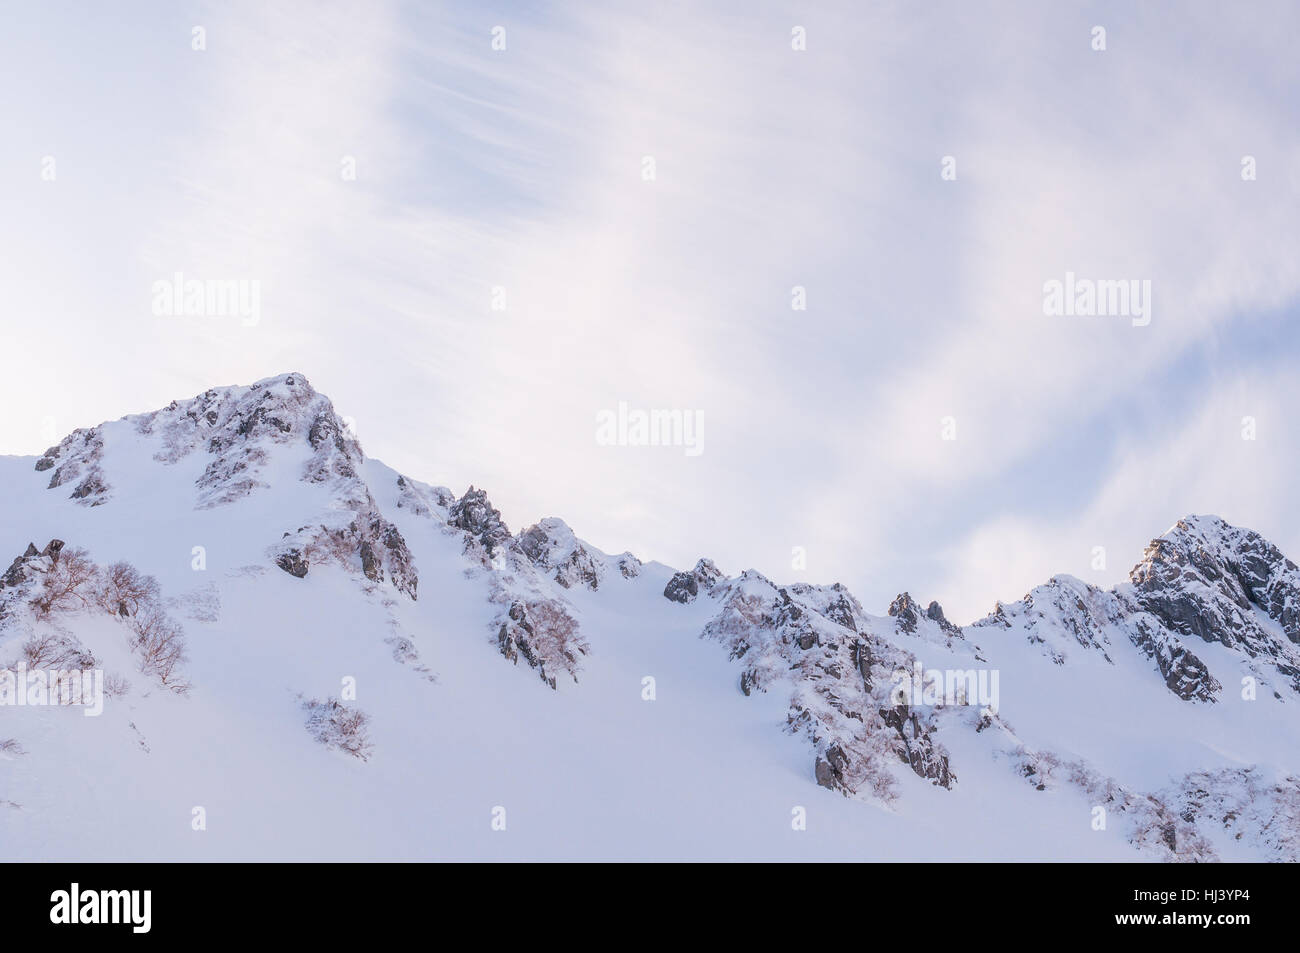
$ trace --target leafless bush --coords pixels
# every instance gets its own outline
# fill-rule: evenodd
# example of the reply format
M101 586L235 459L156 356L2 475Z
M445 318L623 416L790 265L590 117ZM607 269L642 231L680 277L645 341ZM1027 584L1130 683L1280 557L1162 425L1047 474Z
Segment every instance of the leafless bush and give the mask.
M111 699L115 699L123 697L129 693L130 689L130 683L126 678L116 673L110 673L105 676L104 683L104 690L105 696Z
M142 574L131 563L119 562L111 565L101 573L95 594L97 602L107 611L122 616L135 616L145 607L158 602L160 593L158 582L154 577Z
M329 528L322 526L307 542L304 547L304 555L312 564L332 562L344 567L350 567L356 557L359 541L353 527L343 528Z
M22 655L29 669L45 668L60 669L77 669L81 670L94 668L96 663L95 657L76 640L60 634L49 632L29 638L21 647Z
M157 678L165 687L183 693L188 687L179 676L179 666L187 660L183 630L164 610L158 581L125 562L118 562L104 569L96 566L84 549L64 549L56 554L41 580L31 604L38 619L48 619L54 612L96 606L125 622L131 632L128 643L139 656L141 673ZM95 666L94 657L75 640L58 634L46 634L30 638L21 648L30 668L91 668ZM118 687L124 692L130 686L122 679Z
M527 612L532 621L534 641L539 654L547 660L564 660L570 672L576 671L578 656L587 654L590 646L580 634L577 620L569 614L563 605L554 600L546 599L528 603Z
M329 747L341 750L362 760L367 760L372 747L368 734L369 717L364 711L330 698L323 701L315 699L304 702L303 707L308 712L307 729L316 740Z
M142 573L129 563L117 562L103 571L96 589L97 602L107 611L124 619L132 632L131 645L140 657L140 671L159 680L165 686L182 692L186 686L178 677L178 667L187 660L183 630L166 612L162 606L159 584L154 577Z
M98 577L97 568L84 549L79 548L63 549L54 559L50 568L43 576L39 590L32 601L38 618L46 618L55 611L77 609L85 606Z
M868 792L884 804L894 804L898 798L895 778L889 766L894 760L885 732L873 732L870 736L854 738L845 744L842 749L847 756L844 768L844 781L851 792Z
M6 739L0 739L0 754L11 756L17 756L25 754L25 750L16 739L10 738Z
M143 674L157 677L162 684L169 687L182 688L181 683L177 679L177 668L187 659L183 631L158 605L149 604L143 607L139 613L131 617L129 623L134 633L132 646L140 656L140 669Z

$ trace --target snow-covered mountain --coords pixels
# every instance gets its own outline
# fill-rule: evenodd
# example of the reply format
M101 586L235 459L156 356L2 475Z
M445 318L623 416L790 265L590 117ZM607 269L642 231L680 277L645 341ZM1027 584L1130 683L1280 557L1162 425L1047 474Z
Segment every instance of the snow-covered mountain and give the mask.
M0 545L13 551L0 581L0 664L16 702L19 672L102 671L103 711L35 703L0 705L0 856L17 859L630 858L1300 860L1300 570L1263 537L1212 516L1189 517L1153 541L1127 583L1107 591L1061 575L964 628L903 592L882 616L870 615L842 585L779 584L752 570L730 577L706 558L687 571L595 550L554 517L512 533L481 488L453 494L369 460L330 402L297 373L204 394L70 435L39 458L0 458Z

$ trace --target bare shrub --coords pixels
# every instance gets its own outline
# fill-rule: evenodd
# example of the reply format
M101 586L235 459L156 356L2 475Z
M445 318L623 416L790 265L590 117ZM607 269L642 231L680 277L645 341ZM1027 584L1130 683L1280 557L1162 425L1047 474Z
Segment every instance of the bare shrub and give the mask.
M29 669L45 668L60 669L90 669L95 667L96 663L94 656L77 641L67 636L53 633L32 636L21 647L22 655Z
M589 645L579 632L578 623L560 602L550 599L540 599L531 602L511 601L507 611L497 619L497 645L502 654L515 663L521 656L551 688L555 688L559 671L567 672L576 681L579 668L578 656L589 653ZM492 592L492 601L500 603L511 598L509 591L498 585Z
M589 653L589 645L580 634L577 620L569 614L563 605L554 600L547 599L529 603L527 609L533 623L533 631L538 649L545 659L563 659L571 672L577 668L577 655Z
M852 793L868 791L881 802L891 805L897 801L896 781L889 767L893 753L885 732L872 732L869 736L852 738L843 747L846 757L843 769L845 787Z
M25 754L25 750L16 739L10 738L6 739L0 739L0 753L9 756L17 756Z
M51 567L43 576L40 587L32 602L38 618L46 618L55 611L70 610L84 607L98 577L98 569L83 548L65 549L53 559Z
M362 760L367 760L372 747L368 734L369 716L361 710L332 698L323 701L314 699L304 702L302 707L309 713L306 726L310 734L318 741L328 747L341 750Z
M329 528L321 526L319 531L307 543L306 552L312 562L332 562L345 567L350 567L356 557L359 541L353 527L345 528Z
M118 561L102 571L96 590L96 600L102 608L124 620L132 632L131 646L139 655L141 673L157 678L164 686L183 692L187 686L178 678L178 669L187 658L183 629L165 611L162 604L159 585L155 577L142 573L129 563Z
M123 697L129 693L130 689L130 683L126 678L116 673L110 673L105 675L104 682L104 690L105 696L111 699L115 699Z
M157 604L144 606L139 613L131 617L129 623L134 633L132 646L140 656L140 669L143 674L157 677L163 685L175 688L184 687L177 679L177 668L187 659L183 631Z
M130 628L129 645L139 655L141 673L157 678L165 687L183 693L188 687L179 676L179 668L187 659L183 630L164 610L158 581L125 562L115 563L105 569L96 566L84 549L64 549L55 553L31 602L36 618L44 620L56 612L95 606L115 616ZM58 634L33 636L21 648L30 668L93 668L96 664L93 655L74 639ZM119 687L123 692L130 688L123 678Z
M124 617L137 615L144 607L158 602L160 593L159 584L155 578L141 573L129 563L117 562L103 570L95 594L97 602L107 611Z

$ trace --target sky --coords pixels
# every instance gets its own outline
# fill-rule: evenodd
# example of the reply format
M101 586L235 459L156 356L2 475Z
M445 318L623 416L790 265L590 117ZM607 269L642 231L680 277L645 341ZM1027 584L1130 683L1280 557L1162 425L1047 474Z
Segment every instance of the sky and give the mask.
M1300 293L1300 7L1288 3L998 4L942 3L371 3L17 4L0 35L0 284L6 300L0 366L0 453L36 454L70 431L226 385L300 371L351 420L367 453L430 484L484 487L512 530L558 515L595 546L685 567L708 555L728 574L755 567L777 581L844 582L875 613L905 589L965 624L1062 571L1103 586L1123 580L1148 541L1188 513L1218 513L1300 556L1300 507L1295 506ZM1149 317L1045 314L1044 285L1067 277L1150 282ZM258 282L259 317L154 313L154 282L185 278ZM622 404L633 410L683 410L703 419L701 447L612 445L597 439L597 419Z

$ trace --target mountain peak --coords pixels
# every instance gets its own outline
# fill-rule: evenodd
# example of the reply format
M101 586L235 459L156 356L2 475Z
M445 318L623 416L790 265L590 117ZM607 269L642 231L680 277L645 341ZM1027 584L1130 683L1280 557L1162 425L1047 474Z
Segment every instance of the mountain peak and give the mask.
M1173 631L1230 647L1240 647L1253 658L1260 656L1277 660L1279 671L1300 688L1300 570L1276 546L1256 532L1233 525L1216 516L1189 516L1178 522L1170 531L1152 541L1130 576L1139 604Z

